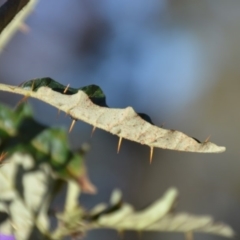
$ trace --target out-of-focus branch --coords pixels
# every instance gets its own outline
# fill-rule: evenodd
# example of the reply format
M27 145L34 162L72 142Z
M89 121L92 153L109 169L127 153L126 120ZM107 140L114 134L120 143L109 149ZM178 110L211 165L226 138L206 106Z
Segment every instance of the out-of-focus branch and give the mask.
M2 33L2 32L5 28L14 18L30 1L31 0L8 0L4 5L0 7L0 33Z
M0 52L7 43L12 36L18 29L34 7L37 1L38 0L8 0L7 2L3 4L0 8Z

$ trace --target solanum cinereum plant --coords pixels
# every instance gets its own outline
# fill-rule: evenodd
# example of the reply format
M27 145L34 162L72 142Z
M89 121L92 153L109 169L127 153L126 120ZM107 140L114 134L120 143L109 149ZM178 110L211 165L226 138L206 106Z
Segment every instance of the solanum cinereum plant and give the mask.
M169 188L162 197L143 210L137 211L129 204L124 201L119 190L114 190L109 203L99 204L91 210L85 209L78 200L81 193L95 194L97 190L89 179L84 161L89 146L85 145L73 151L68 144L68 133L65 128L46 126L34 120L31 107L23 101L30 97L38 99L64 112L72 118L72 123L69 130L72 130L77 119L93 125L93 131L98 127L119 137L118 152L123 138L137 142L150 148L150 162L152 161L154 148L158 148L199 153L219 153L225 151L225 147L221 147L206 140L202 142L179 131L164 129L154 125L151 119L147 114L135 112L132 107L121 109L111 108L107 105L105 95L99 86L91 85L76 89L69 86L65 86L50 78L41 78L28 81L18 86L0 84L0 90L23 95L23 99L14 110L1 104L0 111L0 238L12 240L42 239L49 240L59 240L67 236L83 238L88 231L101 228L115 229L119 232L134 230L138 232L147 231L159 231L180 232L185 234L187 240L192 240L194 232L199 232L215 234L225 237L233 237L235 234L231 227L223 223L214 222L211 216L197 216L186 213L179 213L175 211L178 194L177 188ZM13 34L17 30L34 7L38 0L7 0L0 8L0 52ZM67 185L67 191L64 208L56 211L51 204L59 192L63 191L65 185ZM51 221L55 217L58 223L54 229L51 225Z
M63 128L50 127L42 125L33 119L31 109L25 100L31 97L36 98L47 103L68 114L74 123L81 120L93 125L93 129L100 128L118 136L120 140L118 148L120 148L121 140L125 138L150 147L150 162L152 158L153 148L157 147L173 150L206 153L213 153L222 152L226 149L208 141L202 143L198 140L175 130L168 130L155 126L147 114L137 113L130 107L123 109L110 108L107 104L105 95L99 86L91 85L77 89L65 86L50 78L42 78L28 81L18 86L0 84L0 90L23 95L23 99L19 103L17 109L12 110L2 104L0 114L0 130L2 167L0 173L1 188L0 207L10 217L3 220L4 232L11 225L17 226L13 231L17 239L29 239L36 234L43 239L61 239L65 236L78 236L83 237L87 231L102 228L112 228L122 232L127 230L146 231L173 231L185 233L188 238L195 232L202 232L216 234L227 237L234 237L234 231L224 223L215 223L210 216L196 216L185 213L177 213L173 211L178 195L177 189L173 188L168 189L164 196L142 211L135 211L132 206L124 202L119 191L114 191L109 204L101 204L90 210L84 209L78 201L80 192L95 193L97 189L88 178L84 159L88 148L82 147L73 152L67 142L68 132ZM48 214L52 200L65 184L69 185L65 205L65 209L55 214L59 224L57 228L52 231ZM19 218L23 214L28 215L28 219L31 224L26 227L26 218ZM32 183L42 187L33 188ZM34 232L35 227L39 232Z

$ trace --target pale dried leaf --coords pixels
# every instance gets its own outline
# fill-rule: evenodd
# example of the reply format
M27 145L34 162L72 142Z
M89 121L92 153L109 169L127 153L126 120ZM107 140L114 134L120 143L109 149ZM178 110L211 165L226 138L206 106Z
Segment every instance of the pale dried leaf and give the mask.
M156 231L164 231L185 232L197 232L210 233L219 235L227 237L232 237L235 235L233 229L227 225L223 223L214 222L213 218L210 216L197 216L185 213L179 213L177 214L169 214L167 215L159 221L148 227L146 230Z
M123 222L119 223L120 229L124 229L129 227L127 226L134 224L135 228L139 230L144 229L155 222L159 219L160 219L168 213L172 208L177 198L178 193L176 189L174 188L170 188L159 201L157 201L144 210L140 211L128 216Z
M178 131L165 129L155 126L144 120L134 111L132 107L128 107L124 109L118 109L102 107L94 104L84 92L80 90L75 94L69 95L65 95L55 91L48 87L41 87L36 92L17 87L1 84L0 85L0 89L2 90L36 98L47 103L68 114L74 119L78 119L86 122L96 127L107 131L120 137L146 145L148 145L151 149L155 147L174 150L192 152L216 153L225 151L225 147L221 147L207 141L202 143L197 142L196 140Z
M180 232L184 233L193 232L209 233L219 235L226 237L233 237L235 234L232 228L226 224L222 223L214 222L211 216L197 216L186 213L172 213L171 210L176 200L177 196L177 189L171 188L165 193L163 197L149 207L142 211L135 211L132 206L126 203L122 204L121 208L113 212L105 214L103 212L98 219L92 223L92 228L110 228L115 229L119 231L131 230L142 231L159 231Z
M112 194L110 200L110 204L113 205L117 204L118 203L122 200L122 194L120 190L119 189L115 189Z
M45 229L49 229L49 221L46 208L43 212L42 206L45 201L45 196L47 188L47 183L50 184L50 181L46 182L51 174L51 169L46 170L46 166L44 169L39 168L32 171L30 170L34 168L34 161L32 157L27 154L15 153L9 157L7 157L6 162L0 169L0 203L6 201L10 202L8 209L11 220L3 224L0 228L1 232L10 234L9 229L13 230L17 240L23 240L27 239L35 224L37 224ZM16 186L18 181L22 185L23 189ZM40 214L36 215L37 211Z
M90 211L90 215L97 215L102 212L106 209L107 209L108 205L104 203L101 203L97 205Z
M98 224L102 226L108 225L106 226L115 228L120 224L121 226L116 228L124 229L128 229L126 228L127 224L126 223L125 227L121 225L121 223L123 219L128 219L129 216L134 213L134 208L129 204L124 204L121 208L121 210L117 211L113 214L104 215L98 219Z

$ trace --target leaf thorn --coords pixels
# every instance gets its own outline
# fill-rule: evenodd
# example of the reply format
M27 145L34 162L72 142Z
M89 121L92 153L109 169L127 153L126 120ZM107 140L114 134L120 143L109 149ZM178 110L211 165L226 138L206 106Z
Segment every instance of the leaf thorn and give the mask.
M96 127L97 126L93 126L91 134L91 136L92 138L94 131L95 133Z
M27 101L29 97L27 94L26 96L25 96L17 103L16 108L18 108L18 106L25 102L27 102Z
M209 142L209 140L211 136L212 135L209 135L204 142L205 143Z
M30 27L26 24L25 23L21 23L19 27L19 29L21 32L26 34L27 33L30 31Z
M150 165L152 163L153 153L153 149L154 149L151 145L150 150Z
M142 231L137 231L138 235L138 239L142 239Z
M187 231L189 232L185 232L185 239L188 240L193 240L194 239L193 232L191 231Z
M164 121L160 126L160 128L163 128L165 123Z
M119 153L122 141L122 137L119 137L118 145L117 152L118 153Z
M31 87L31 91L34 91L34 85L35 81L34 79Z
M65 94L67 91L70 85L69 83L64 90L63 93Z
M77 120L73 119L69 129L69 134L71 132L76 122L76 121Z
M60 113L61 110L59 108L57 112L57 117L59 117Z
M124 237L124 231L119 229L118 228L117 232L120 239L123 239Z

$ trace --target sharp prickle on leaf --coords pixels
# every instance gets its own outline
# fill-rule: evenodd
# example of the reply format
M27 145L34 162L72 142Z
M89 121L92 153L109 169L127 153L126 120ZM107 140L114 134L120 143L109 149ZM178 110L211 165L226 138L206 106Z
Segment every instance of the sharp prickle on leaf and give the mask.
M29 96L25 96L17 103L16 108L20 105L28 100Z
M205 143L209 142L211 135L209 135L204 142Z
M117 230L118 235L120 239L121 240L125 239L124 238L124 231L119 229L120 230Z
M92 138L94 131L95 133L96 127L97 126L93 126L91 134L91 136Z
M30 28L27 24L23 23L21 23L21 26L20 24L19 29L21 32L27 34L25 33L29 33L30 29Z
M63 93L65 94L67 91L70 85L69 83L64 90Z
M154 149L151 145L150 150L150 165L152 163L153 153L153 149Z
M32 82L31 91L34 91L34 85L35 81Z
M69 134L71 132L76 122L76 121L77 120L73 119L69 129Z
M185 240L194 240L193 232L191 231L189 231L185 233Z
M119 137L118 145L117 149L117 153L119 153L122 141L122 137Z
M59 108L57 112L57 117L59 117L60 113L61 110Z

